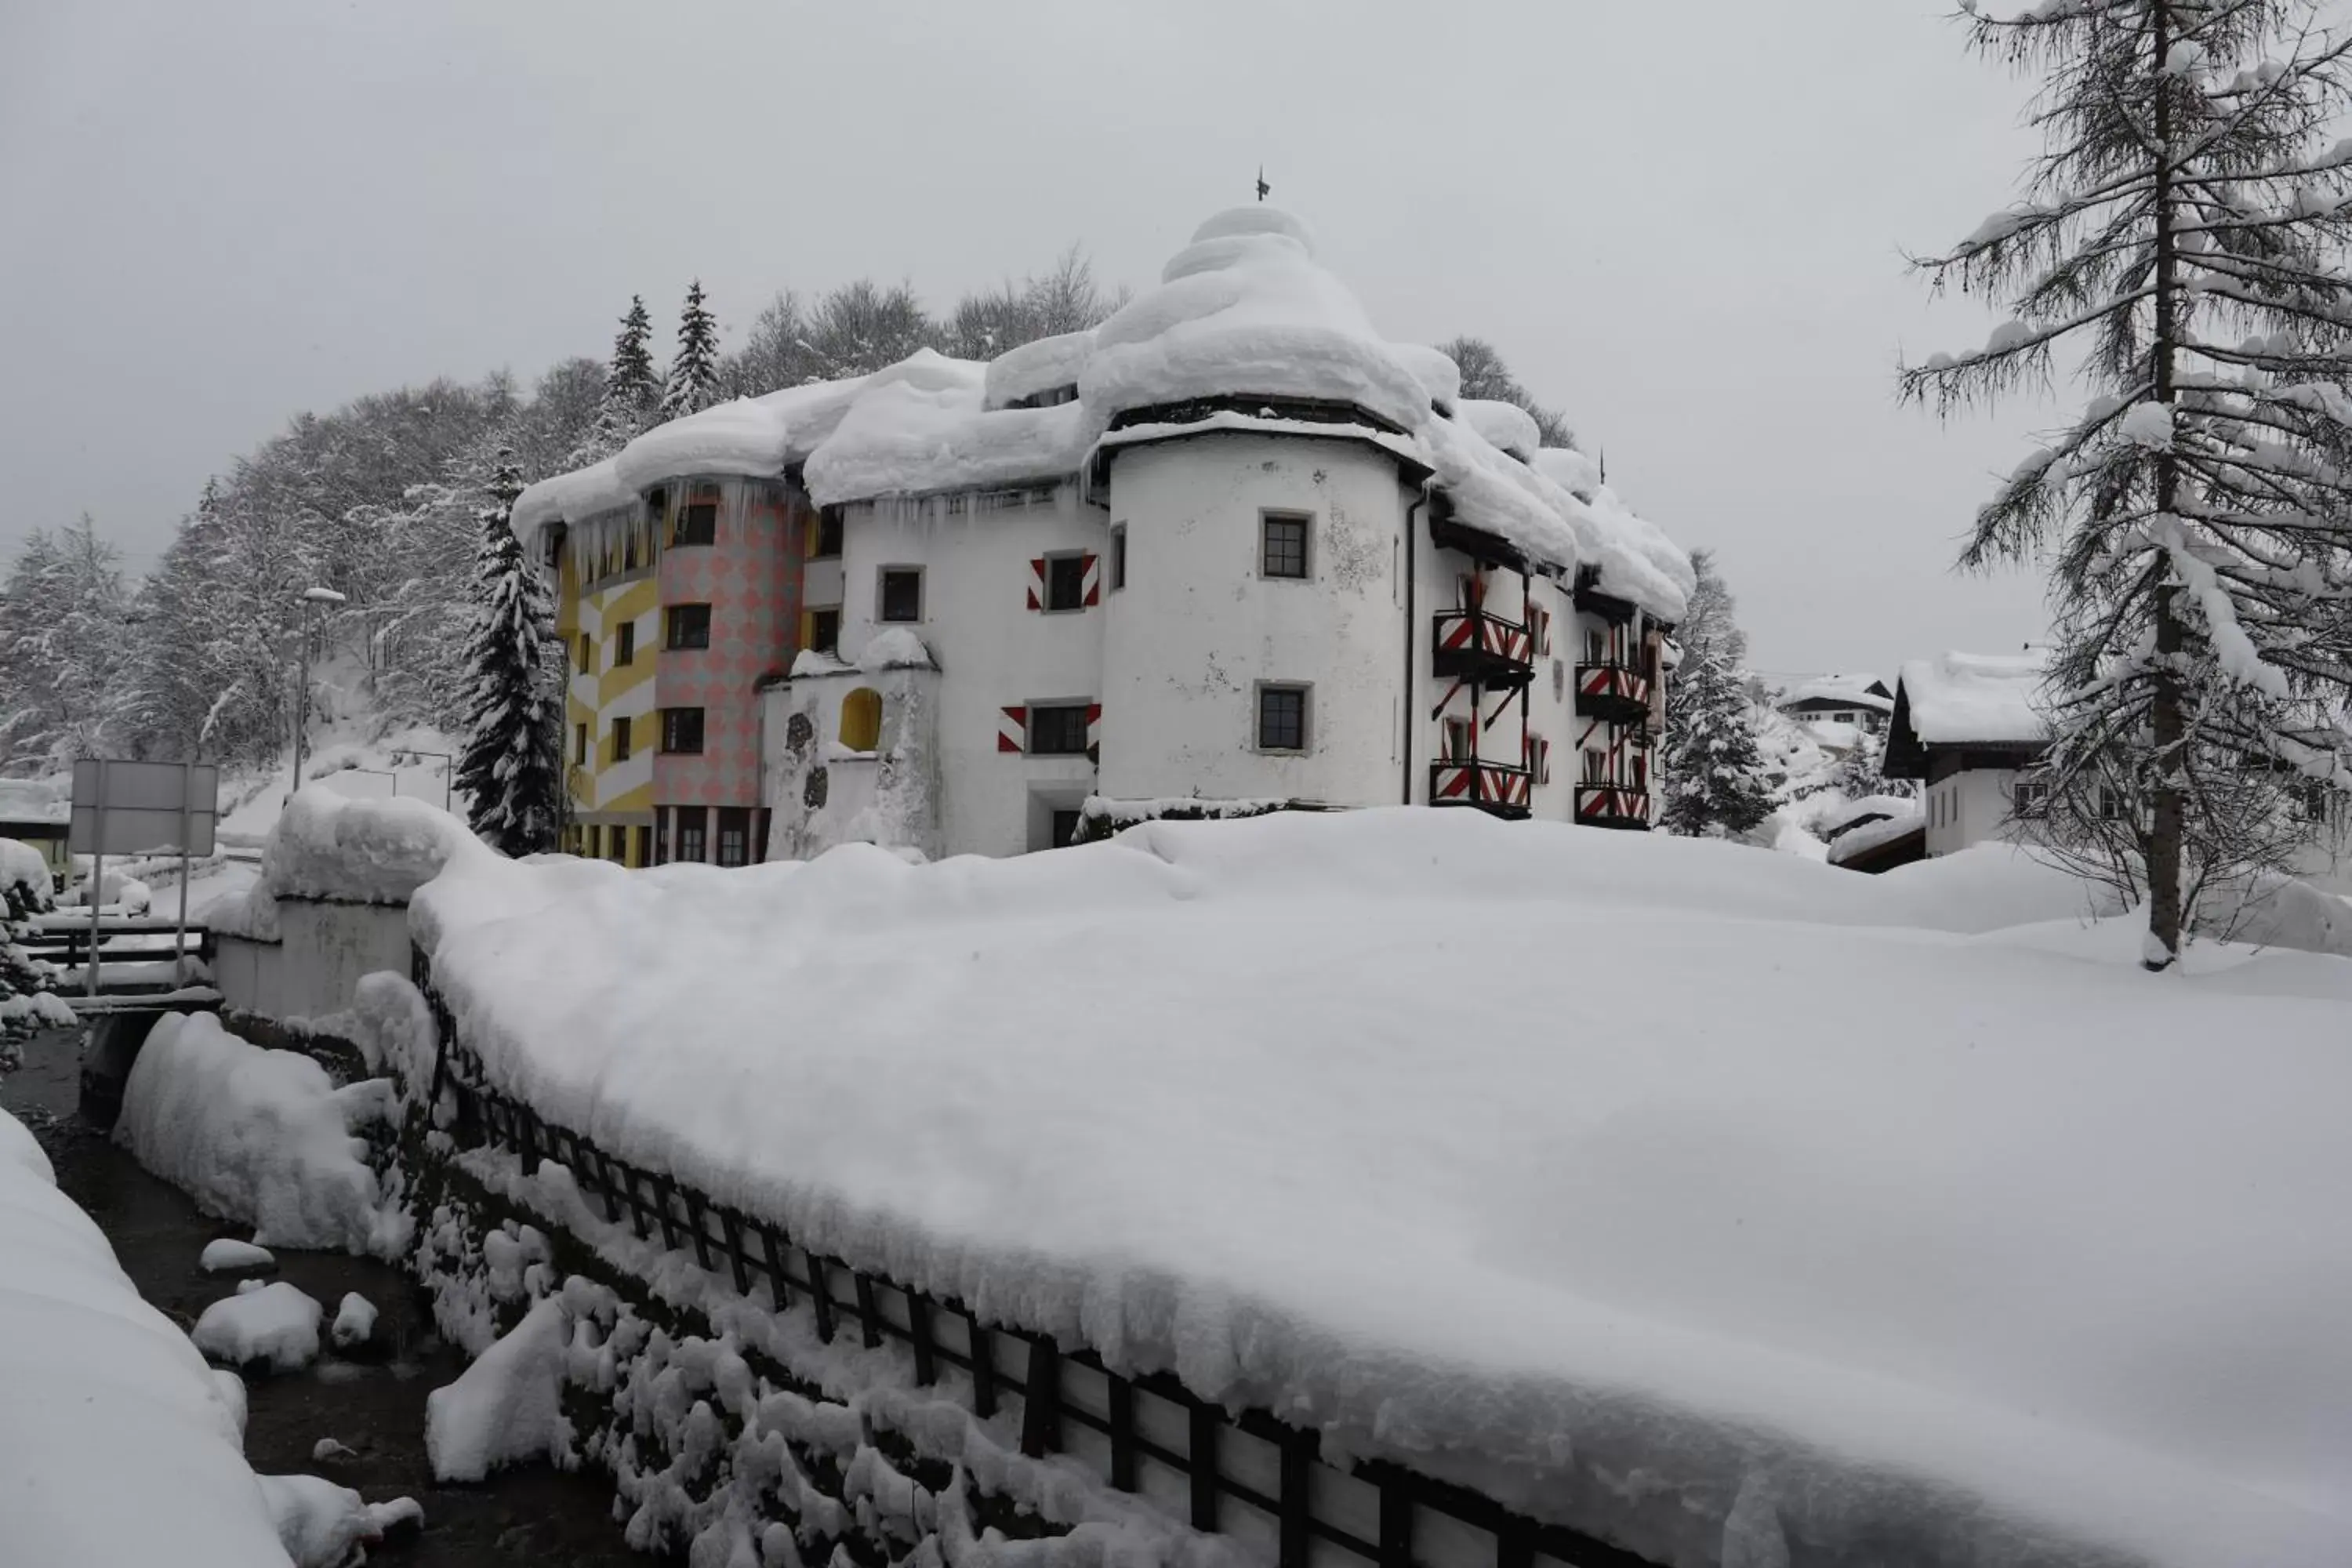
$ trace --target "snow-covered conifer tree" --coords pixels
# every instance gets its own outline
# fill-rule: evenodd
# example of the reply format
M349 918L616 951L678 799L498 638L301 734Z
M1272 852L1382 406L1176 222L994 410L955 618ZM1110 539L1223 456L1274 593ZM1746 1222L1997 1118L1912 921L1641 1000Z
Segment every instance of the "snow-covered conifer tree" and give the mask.
M1683 836L1738 837L1755 829L1773 809L1741 669L1746 651L1745 637L1733 619L1734 601L1715 566L1711 552L1700 550L1691 555L1696 584L1676 634L1684 657L1669 686L1663 756L1662 826Z
M1911 797L1916 794L1916 781L1886 779L1882 773L1885 749L1885 737L1859 727L1854 746L1840 761L1828 782L1851 800L1875 795Z
M707 309L698 278L691 282L680 320L677 352L672 363L657 411L660 420L675 419L709 406L718 397L719 383L716 317Z
M0 841L0 1073L16 1066L16 1042L42 1026L67 1026L76 1020L69 1007L54 994L55 966L32 959L17 941L21 925L51 905L47 870L37 853L16 841Z
M2352 289L2340 268L2352 221L2352 141L2320 142L2347 102L2347 39L2320 28L2315 0L2071 0L1995 20L1963 0L1977 51L2042 79L2033 119L2046 141L2019 204L1992 216L1956 247L1916 262L1935 282L2003 301L2013 315L1976 352L1933 357L1901 373L1904 396L1948 410L2044 380L2062 346L2097 394L2072 426L2021 464L1978 514L1965 564L2032 556L2052 546L2056 635L2049 686L2056 734L2046 773L2053 802L2089 799L2105 820L2131 825L2116 840L2149 895L2148 967L2172 964L2198 886L2264 851L2240 828L2275 814L2222 803L2252 780L2341 791L2352 786L2340 710L2352 679L2352 404L2341 387L2352 342Z
M572 455L571 466L584 466L614 453L653 423L664 391L662 377L656 372L649 355L650 321L641 296L635 296L623 320L604 380L596 415L585 438Z
M472 797L471 826L485 841L514 857L555 847L562 810L560 686L551 668L562 657L555 642L551 597L539 572L527 560L510 522L513 504L522 487L511 453L504 454L479 516L483 534L476 563L477 617L467 652L471 679L467 735L455 783Z

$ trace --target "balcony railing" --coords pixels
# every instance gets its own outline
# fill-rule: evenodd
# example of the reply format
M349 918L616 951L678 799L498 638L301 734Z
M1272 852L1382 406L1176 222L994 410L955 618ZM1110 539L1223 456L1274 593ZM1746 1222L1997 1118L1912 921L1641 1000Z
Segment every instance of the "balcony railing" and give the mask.
M1431 764L1430 801L1433 805L1472 805L1501 816L1517 818L1528 816L1532 777L1529 769L1477 759L1442 759Z
M1503 619L1482 609L1441 611L1434 618L1433 669L1439 678L1469 679L1486 685L1520 686L1532 679L1534 665L1533 638L1527 626Z
M1651 826L1649 793L1645 790L1614 784L1591 784L1579 786L1576 795L1576 821L1585 825L1645 830Z
M1645 673L1634 667L1615 663L1587 663L1579 668L1576 707L1579 715L1616 723L1638 723L1647 719L1650 713L1651 684Z

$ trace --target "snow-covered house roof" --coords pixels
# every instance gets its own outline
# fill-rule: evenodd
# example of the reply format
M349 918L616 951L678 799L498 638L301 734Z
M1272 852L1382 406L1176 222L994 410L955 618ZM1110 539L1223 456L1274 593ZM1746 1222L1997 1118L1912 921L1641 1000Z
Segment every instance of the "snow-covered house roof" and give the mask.
M1890 777L1926 777L1927 750L1937 748L1969 748L2030 753L2038 751L2048 740L2047 722L2035 700L2046 670L2042 654L1990 655L1948 652L1935 659L1909 661L1902 667L1896 689L1884 772Z
M1095 329L1018 346L984 366L923 351L870 375L787 389L718 405L641 434L613 459L529 487L513 513L527 547L541 528L612 510L662 481L706 474L777 475L800 463L811 497L822 505L1063 477L1082 469L1091 451L1247 426L1369 441L1392 451L1413 479L1433 475L1461 523L1497 537L1540 566L1593 569L1600 588L1668 621L1680 619L1693 581L1686 555L1622 503L1580 453L1543 449L1534 420L1512 405L1460 398L1460 369L1438 350L1383 340L1351 291L1317 259L1312 235L1295 216L1261 205L1216 214L1163 268L1162 279ZM1045 401L1074 385L1076 400Z
M35 779L0 778L0 822L16 826L46 825L67 826L70 819L70 777L58 776Z
M1785 711L1807 704L1866 709L1882 713L1891 712L1894 699L1881 679L1871 674L1831 674L1815 677L1790 689L1780 700L1779 706Z

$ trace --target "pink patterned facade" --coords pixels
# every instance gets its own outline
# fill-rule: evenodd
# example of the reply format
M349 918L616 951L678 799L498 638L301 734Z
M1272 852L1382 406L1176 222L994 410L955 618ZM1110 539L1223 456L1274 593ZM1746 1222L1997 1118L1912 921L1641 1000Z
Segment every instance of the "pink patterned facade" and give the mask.
M656 702L661 710L700 710L703 748L698 754L664 749L655 761L653 795L663 842L659 858L677 858L681 820L701 820L700 808L761 810L760 687L764 678L782 677L789 668L798 639L804 529L814 515L785 480L731 478L676 482L672 507L719 499L712 543L669 543L659 555L658 591L666 627L673 606L709 605L709 648L662 647L656 673ZM714 822L705 828L714 844L718 831Z

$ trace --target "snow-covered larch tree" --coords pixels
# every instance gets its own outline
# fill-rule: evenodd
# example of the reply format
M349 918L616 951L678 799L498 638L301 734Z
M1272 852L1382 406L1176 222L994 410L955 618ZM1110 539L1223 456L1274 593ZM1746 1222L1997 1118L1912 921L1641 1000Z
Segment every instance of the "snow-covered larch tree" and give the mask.
M658 417L665 421L695 413L717 401L720 383L716 318L705 304L705 296L698 279L691 282L679 321L677 352L672 362L659 404Z
M1680 836L1738 837L1753 830L1769 815L1772 805L1740 668L1746 657L1746 638L1733 619L1734 602L1707 550L1692 552L1695 585L1676 633L1683 658L1668 688L1662 772L1661 826Z
M471 825L480 838L511 856L554 849L562 820L563 782L561 730L561 685L552 673L562 656L554 637L551 598L541 574L528 563L511 523L512 507L522 488L511 453L503 454L480 513L482 537L475 568L476 619L467 655L471 681L467 707L468 730L455 783L472 798Z
M2044 0L2002 20L1962 1L1975 50L2042 80L2031 119L2045 138L2019 201L1948 251L1916 260L1934 283L2002 302L2012 315L1980 349L1904 368L1902 395L1946 412L2045 380L2060 355L2096 393L2075 423L2021 464L1978 514L1964 565L2050 554L2056 637L2048 690L2055 739L2045 771L2053 802L2101 797L2074 785L2094 776L2125 784L2126 799L2093 807L2131 824L2126 848L2148 897L2147 967L2172 965L2200 881L2240 868L2268 842L2245 837L2244 781L2276 779L2282 801L2306 782L2337 792L2352 786L2340 712L2352 676L2352 406L2340 384L2352 357L2352 291L2340 265L2352 228L2352 140L2324 145L2326 127L2347 105L2347 39L2320 26L2316 0Z

